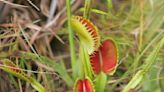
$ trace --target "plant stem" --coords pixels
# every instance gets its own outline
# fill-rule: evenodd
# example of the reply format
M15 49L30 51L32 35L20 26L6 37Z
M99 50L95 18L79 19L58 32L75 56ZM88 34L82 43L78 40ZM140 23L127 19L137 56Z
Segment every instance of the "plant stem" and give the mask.
M84 59L85 66L84 64L86 71L86 75L88 75L84 77L90 77L88 78L93 79L91 67L91 65L90 61L89 56L85 48L83 48L83 53L85 61Z
M96 92L104 92L107 81L107 75L105 73L101 72L97 75L95 82L95 86Z
M91 0L85 0L85 7L84 5L85 9L84 7L84 12L83 16L88 19L90 15L91 5Z
M91 67L89 56L87 52L83 46L84 45L80 44L80 58L81 66L80 77L83 78L90 77L88 78L93 79Z
M68 24L69 38L70 51L71 57L71 65L73 73L72 72L74 78L75 75L75 63L76 59L74 47L74 43L73 36L74 36L71 26L71 1L70 0L66 0L67 14L68 20Z
M141 50L143 41L143 37L144 25L144 0L140 0L140 13L141 11L140 20L140 27L139 40L139 46L138 47L140 52Z

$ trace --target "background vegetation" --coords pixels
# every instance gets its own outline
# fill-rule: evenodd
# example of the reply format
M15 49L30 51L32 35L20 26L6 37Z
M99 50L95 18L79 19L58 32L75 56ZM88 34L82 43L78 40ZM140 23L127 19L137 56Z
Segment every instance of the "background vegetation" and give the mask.
M66 7L66 0L0 0L0 63L0 67L4 67L1 63L3 61L6 59L11 61L21 68L28 75L35 79L44 86L47 92L67 92L72 90L71 86L74 84L74 79L70 76L72 72L71 67L70 53L68 35L67 14L66 10L70 7ZM164 92L164 45L164 0L92 0L90 15L90 19L99 29L101 35L103 39L111 37L115 40L118 46L119 52L119 62L117 70L113 76L109 76L108 84L105 92L118 92L129 87L132 88L130 92ZM0 70L0 92L35 92L36 90L31 87L29 84L30 83L13 76L9 73ZM83 15L84 10L84 6L85 0L71 0L71 15ZM74 50L76 51L75 55L77 56L79 52L78 40L76 36L74 36L75 45ZM130 86L125 86L129 83ZM141 70L144 73L140 73ZM137 73L139 75L134 75ZM132 82L130 80L133 78ZM78 71L78 67L76 67ZM78 57L77 60L78 63Z

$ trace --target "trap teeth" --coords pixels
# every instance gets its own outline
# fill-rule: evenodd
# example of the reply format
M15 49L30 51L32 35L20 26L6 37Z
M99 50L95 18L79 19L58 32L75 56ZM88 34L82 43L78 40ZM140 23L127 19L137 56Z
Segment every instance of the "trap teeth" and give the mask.
M76 32L83 46L87 51L89 55L93 53L93 52L99 48L100 44L100 36L98 32L98 28L97 30L96 26L93 25L92 22L91 22L88 20L80 16L74 16L71 18L71 22L73 30Z

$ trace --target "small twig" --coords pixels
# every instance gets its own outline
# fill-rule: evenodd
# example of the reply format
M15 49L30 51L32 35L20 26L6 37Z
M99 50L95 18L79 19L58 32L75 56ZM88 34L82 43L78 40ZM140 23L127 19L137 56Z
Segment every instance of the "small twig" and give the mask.
M49 15L47 22L48 24L52 19L53 17L57 7L58 0L52 0L51 3Z
M47 28L57 25L57 21L66 11L66 7L65 7L60 11L59 11L53 19L45 25L45 28ZM71 2L71 6L75 1L77 0L72 0Z
M18 83L20 92L24 92L22 90L22 84L20 80L21 79L18 79Z
M0 0L1 1L4 3L5 3L12 6L17 7L27 8L28 6L16 4L10 2L5 0Z
M31 0L27 0L29 3L30 4L38 11L40 11L40 10L34 3L33 4Z

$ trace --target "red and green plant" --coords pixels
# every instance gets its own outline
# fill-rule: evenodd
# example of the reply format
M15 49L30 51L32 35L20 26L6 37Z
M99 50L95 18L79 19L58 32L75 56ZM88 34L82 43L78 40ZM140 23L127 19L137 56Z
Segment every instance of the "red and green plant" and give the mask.
M104 92L105 87L107 79L107 74L111 74L112 75L115 71L117 66L118 56L117 47L113 39L107 39L100 44L100 37L99 32L96 26L93 25L88 19L78 16L73 16L71 19L71 21L72 27L75 32L79 38L80 48L80 53L79 58L80 56L81 71L79 75L77 76L78 80L76 83L74 90L76 91L74 92L94 92L94 90L97 92ZM85 86L86 85L92 85L90 84L94 84L93 87L91 86L89 87L88 91L81 91L84 90L89 86ZM85 81L88 80L88 81L86 84ZM83 85L84 83L84 86L81 86L79 85ZM92 87L92 91L90 91L90 90ZM81 90L77 90L77 89L81 89ZM82 87L83 88L80 88L78 87ZM92 81L89 81L90 80Z

